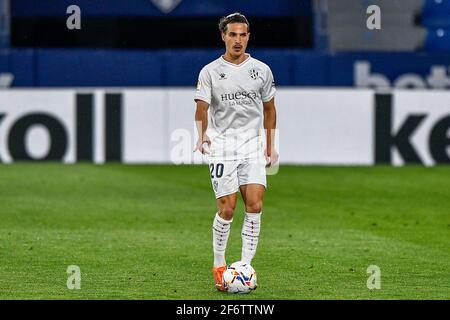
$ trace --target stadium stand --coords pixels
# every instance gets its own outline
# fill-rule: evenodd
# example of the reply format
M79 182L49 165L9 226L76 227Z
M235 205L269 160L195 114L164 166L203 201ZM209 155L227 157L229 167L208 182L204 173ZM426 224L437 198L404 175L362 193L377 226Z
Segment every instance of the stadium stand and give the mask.
M431 29L446 28L450 28L450 0L425 0L425 4L424 4L421 16L421 24L426 27Z
M427 36L423 49L427 51L450 51L450 0L425 0L422 12L420 16L421 25L427 28Z
M439 28L437 29L432 29L428 30L426 41L424 47L425 50L430 51L450 51L450 28L445 29Z
M312 48L312 11L310 1L283 0L277 1L266 0L233 2L222 0L207 0L201 1L193 0L171 1L143 0L126 1L112 0L98 0L94 1L82 0L75 1L61 0L57 1L43 0L37 2L29 0L17 0L12 3L12 46L17 47L43 47L52 48L56 47L146 49L177 48L219 48L223 45L218 35L217 22L220 17L232 12L241 11L250 18L254 35L252 39L252 47L270 47L287 48L291 47ZM74 3L80 7L82 16L82 28L76 32L64 28L67 17L66 8ZM172 10L167 9L172 3ZM273 32L274 25L278 31Z
M330 50L351 51L365 50L368 51L412 51L418 48L423 44L426 35L426 31L423 27L415 25L415 17L422 5L422 0L411 0L407 1L395 0L390 1L376 0L371 1L355 0L342 0L338 1L322 0L315 0L315 7L316 13L320 15L324 21L323 25L322 36L327 35L328 47ZM368 30L366 22L367 16L366 11L369 5L377 5L381 8L382 24L382 30Z
M0 1L0 48L5 48L9 47L10 41L10 5L9 0L4 0Z
M391 0L344 0L340 1L320 0L301 1L293 0L251 0L234 3L224 0L207 0L203 1L185 0L163 3L175 5L170 9L161 7L161 2L149 0L137 0L129 3L117 0L40 1L26 0L0 0L0 16L3 22L0 29L5 49L0 50L0 75L8 73L14 76L13 87L60 87L195 86L200 67L217 57L223 50L217 27L219 17L234 11L241 11L249 17L252 25L252 34L249 51L255 57L271 65L279 86L360 86L378 76L384 76L392 85L406 73L422 79L425 85L433 67L450 65L448 18L450 0ZM67 6L75 3L82 8L82 29L77 32L66 29ZM367 30L367 5L378 4L382 10L382 30ZM6 5L10 1L11 31L9 36L9 13Z

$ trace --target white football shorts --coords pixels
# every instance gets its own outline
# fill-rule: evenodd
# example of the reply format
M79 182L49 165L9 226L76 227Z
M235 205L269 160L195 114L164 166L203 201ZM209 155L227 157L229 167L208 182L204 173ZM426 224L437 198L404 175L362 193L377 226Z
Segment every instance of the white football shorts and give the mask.
M266 165L265 160L260 158L236 160L216 160L210 158L209 164L209 168L213 190L214 190L216 199L231 194L238 192L240 186L250 184L262 184L266 189Z

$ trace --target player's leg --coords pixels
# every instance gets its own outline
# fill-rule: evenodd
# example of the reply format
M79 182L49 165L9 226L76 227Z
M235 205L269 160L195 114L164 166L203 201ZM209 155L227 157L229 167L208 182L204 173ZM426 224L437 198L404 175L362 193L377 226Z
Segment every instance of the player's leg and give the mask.
M218 211L215 215L213 223L213 245L214 259L213 272L215 284L217 289L223 291L222 279L222 275L226 268L225 253L237 199L238 184L237 173L237 164L233 161L216 161L210 163L210 167L211 179L216 198L217 207Z
M218 211L214 219L213 226L213 244L214 258L213 275L216 288L220 291L225 291L222 280L223 273L226 269L225 253L229 235L230 233L230 229L233 218L237 198L236 193L224 196L217 199L217 203Z
M217 203L218 211L214 219L213 228L213 239L214 261L214 267L218 267L226 265L225 252L232 222L237 199L236 193L224 196L217 199Z
M254 214L261 213L262 211L263 199L265 190L265 186L261 184L249 184L240 186L240 191L242 195L245 206L246 213Z
M250 264L255 255L259 238L261 226L261 219L263 200L265 186L260 184L249 184L240 186L241 193L245 204L245 216L242 228L242 245L241 260Z
M266 186L266 176L265 161L262 159L254 159L252 160L244 160L238 167L238 177L240 189L245 205L245 216L242 228L242 247L241 260L250 264L255 255L259 238L261 226L261 218L263 202L263 198Z

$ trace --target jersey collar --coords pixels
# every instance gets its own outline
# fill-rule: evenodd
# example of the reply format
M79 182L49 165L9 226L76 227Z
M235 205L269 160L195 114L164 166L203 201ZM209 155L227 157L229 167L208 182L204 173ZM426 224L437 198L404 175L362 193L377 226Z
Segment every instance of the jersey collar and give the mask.
M245 64L251 59L251 55L249 53L245 53L248 57L242 62L239 64L229 63L231 62L226 61L223 57L223 55L220 56L220 60L224 63L226 64L234 67L238 67L238 68L244 65Z

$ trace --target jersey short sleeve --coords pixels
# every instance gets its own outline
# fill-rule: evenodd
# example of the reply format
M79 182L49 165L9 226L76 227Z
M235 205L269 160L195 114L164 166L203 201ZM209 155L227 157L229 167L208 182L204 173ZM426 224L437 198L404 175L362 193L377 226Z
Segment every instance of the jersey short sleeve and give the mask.
M276 91L274 78L271 70L268 66L265 71L264 83L261 89L261 94L262 100L263 102L267 102L271 100L275 95Z
M206 102L209 104L211 103L212 89L211 78L209 73L207 69L203 68L200 73L199 76L198 80L196 93L194 99L195 100L201 100Z

